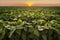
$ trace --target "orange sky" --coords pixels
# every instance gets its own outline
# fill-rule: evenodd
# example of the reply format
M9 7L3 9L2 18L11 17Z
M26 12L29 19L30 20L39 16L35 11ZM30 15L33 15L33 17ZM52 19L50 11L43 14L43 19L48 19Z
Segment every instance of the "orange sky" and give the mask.
M30 4L33 6L44 6L45 5L50 6L48 5L55 6L60 6L60 0L0 0L0 6L28 6Z

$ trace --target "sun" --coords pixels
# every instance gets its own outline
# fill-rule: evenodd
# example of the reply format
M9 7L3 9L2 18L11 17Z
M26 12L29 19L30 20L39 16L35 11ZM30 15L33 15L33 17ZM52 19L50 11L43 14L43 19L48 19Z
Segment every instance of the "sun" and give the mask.
M28 3L28 6L31 7L32 5L32 3Z

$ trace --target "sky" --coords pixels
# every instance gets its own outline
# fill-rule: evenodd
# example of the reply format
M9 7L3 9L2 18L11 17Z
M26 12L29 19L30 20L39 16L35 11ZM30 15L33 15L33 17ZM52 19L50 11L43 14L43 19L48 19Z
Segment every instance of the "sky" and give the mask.
M42 5L51 5L60 6L60 0L0 0L0 6L6 6L4 5L9 6L10 5L11 6L15 5L17 6L21 6L34 5L34 6L37 5L35 6Z

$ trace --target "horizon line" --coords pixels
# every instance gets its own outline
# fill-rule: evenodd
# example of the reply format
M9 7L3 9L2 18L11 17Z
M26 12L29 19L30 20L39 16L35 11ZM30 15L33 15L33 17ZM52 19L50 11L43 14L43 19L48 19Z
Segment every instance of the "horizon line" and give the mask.
M28 4L0 4L0 6L28 6ZM32 6L60 6L60 4L32 4Z

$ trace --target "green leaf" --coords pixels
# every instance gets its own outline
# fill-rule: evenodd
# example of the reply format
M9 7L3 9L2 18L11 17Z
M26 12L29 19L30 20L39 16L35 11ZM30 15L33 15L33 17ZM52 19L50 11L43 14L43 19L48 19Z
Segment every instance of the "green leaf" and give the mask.
M34 32L34 28L29 28L29 32L32 33Z
M51 26L48 22L44 24L44 28L47 29L49 29L49 26Z
M20 24L24 21L20 20L22 19L18 19L17 23Z
M21 30L17 29L16 32L18 35L21 35Z
M3 30L2 27L1 29L0 27L0 34Z
M42 35L43 40L47 40L47 35Z
M26 34L27 33L23 32L21 37L22 37L23 40L26 40Z
M11 37L15 31L16 29L12 30L11 29L9 36L10 39Z
M0 40L2 40L4 38L5 34L5 30L4 28L0 34L2 34L0 36Z
M39 36L39 31L36 29L34 29L34 35Z
M41 19L40 19L38 20L37 21L37 22L44 23L45 23L45 20Z
M24 27L24 31L27 31L27 27Z
M49 28L54 30L59 34L60 34L60 30L56 29L58 28L51 27Z
M17 25L16 28L17 29L23 29L25 28L21 25Z
M6 25L5 28L9 30L15 30L16 28L16 26L14 26Z

